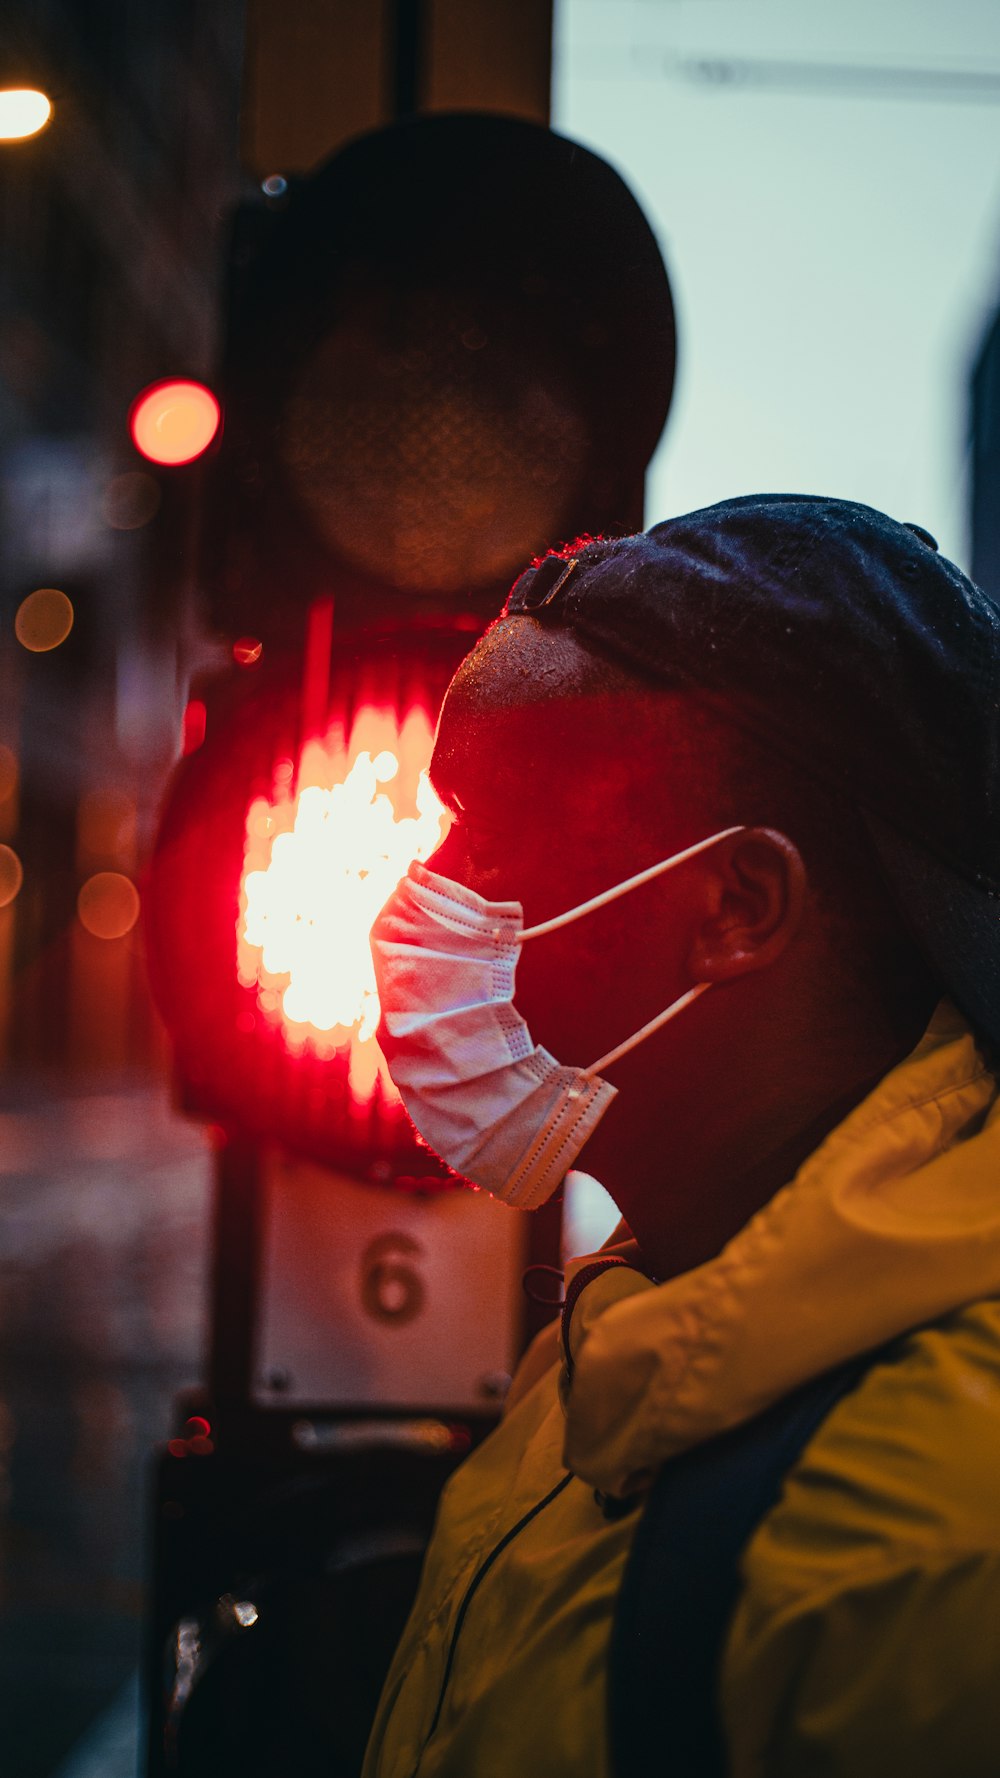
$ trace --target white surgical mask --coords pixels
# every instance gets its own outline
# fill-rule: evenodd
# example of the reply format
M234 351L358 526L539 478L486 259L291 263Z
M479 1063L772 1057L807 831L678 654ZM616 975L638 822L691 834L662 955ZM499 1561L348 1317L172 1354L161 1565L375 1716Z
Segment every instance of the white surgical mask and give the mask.
M618 1090L600 1077L603 1071L675 1017L711 985L699 982L635 1033L586 1068L563 1066L533 1039L513 1003L515 967L521 945L560 929L743 829L735 826L709 837L557 917L525 930L520 902L492 902L415 862L390 898L372 929L372 949L384 1027L392 1040L389 1068L410 1118L425 1141L452 1168L499 1199L523 1209L535 1209L554 1194Z

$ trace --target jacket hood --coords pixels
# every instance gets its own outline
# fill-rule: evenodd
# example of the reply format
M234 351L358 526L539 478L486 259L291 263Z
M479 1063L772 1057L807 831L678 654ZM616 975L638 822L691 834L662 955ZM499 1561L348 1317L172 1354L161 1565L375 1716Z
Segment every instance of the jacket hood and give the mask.
M573 1381L564 1391L566 1465L605 1493L624 1496L643 1487L666 1459L753 1416L813 1375L968 1303L1000 1292L1000 1109L996 1086L960 1013L943 1001L918 1047L830 1133L795 1175L713 1260L660 1286L619 1266L585 1288L572 1321Z

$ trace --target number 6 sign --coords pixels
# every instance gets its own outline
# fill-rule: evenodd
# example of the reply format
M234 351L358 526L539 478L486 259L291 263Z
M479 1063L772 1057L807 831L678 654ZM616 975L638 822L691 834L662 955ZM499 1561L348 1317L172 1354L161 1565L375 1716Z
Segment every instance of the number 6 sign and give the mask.
M361 1296L366 1311L377 1320L401 1326L412 1321L420 1314L425 1302L425 1286L414 1263L423 1253L420 1243L410 1235L394 1230L379 1236L369 1244L361 1257Z
M379 1404L388 1407L472 1411L495 1407L499 1379L512 1370L522 1343L524 1298L521 1285L529 1220L485 1194L463 1189L431 1194L389 1192L274 1150L262 1159L262 1241L258 1331L254 1359L256 1404L306 1410Z

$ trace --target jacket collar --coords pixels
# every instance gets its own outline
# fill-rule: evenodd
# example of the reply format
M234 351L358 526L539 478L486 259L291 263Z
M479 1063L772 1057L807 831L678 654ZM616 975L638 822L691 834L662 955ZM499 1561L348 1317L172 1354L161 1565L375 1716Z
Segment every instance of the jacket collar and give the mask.
M569 1468L609 1494L629 1493L669 1457L751 1417L810 1377L979 1298L1000 1292L1000 1110L996 1085L958 1011L943 1001L918 1047L832 1131L797 1173L712 1261L659 1287L640 1285L623 1300L620 1279L605 1313L589 1314L566 1405L565 1457Z

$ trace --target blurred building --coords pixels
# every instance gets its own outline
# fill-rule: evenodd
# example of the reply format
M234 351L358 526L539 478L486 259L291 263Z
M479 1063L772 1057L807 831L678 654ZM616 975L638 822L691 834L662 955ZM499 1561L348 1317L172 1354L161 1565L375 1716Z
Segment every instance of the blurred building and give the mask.
M190 487L143 461L129 441L128 412L136 393L159 376L207 374L213 353L224 214L236 195L238 99L242 33L240 0L61 0L11 0L0 22L0 86L36 85L53 100L52 122L32 140L0 144L0 524L0 631L0 840L16 853L24 879L0 913L0 996L3 1051L9 1066L89 1070L144 1063L155 1040L143 983L134 893L165 774L178 749L183 684L195 640L189 590ZM57 588L72 602L72 630L56 647L18 636L17 613L30 593Z
M202 1133L180 1126L167 1110L160 1042L145 983L137 892L166 775L179 750L183 689L200 647L189 580L194 477L155 471L130 444L128 416L135 394L160 376L211 372L227 214L236 195L242 6L231 0L10 0L0 15L0 88L36 85L53 101L49 126L29 141L0 142L0 1371L0 1745L10 1778L47 1775L139 1663L149 1449L167 1431L171 1398L200 1368L208 1166ZM62 597L30 601L46 588Z

